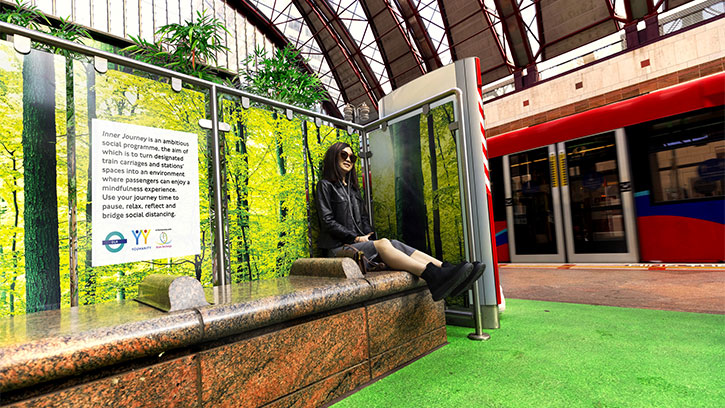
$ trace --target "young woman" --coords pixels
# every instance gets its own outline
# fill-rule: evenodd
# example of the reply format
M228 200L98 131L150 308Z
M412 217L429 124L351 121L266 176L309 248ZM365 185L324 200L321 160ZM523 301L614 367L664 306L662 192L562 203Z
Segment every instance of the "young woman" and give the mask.
M317 186L317 201L318 213L321 229L317 246L327 252L327 256L333 256L347 244L363 252L368 259L379 258L392 269L407 271L425 280L435 301L463 293L472 283L482 275L485 265L465 262L455 265L444 263L399 241L384 238L375 240L371 239L373 232L365 206L361 196L355 166L356 158L349 144L339 142L332 145L327 151L323 160L322 177Z

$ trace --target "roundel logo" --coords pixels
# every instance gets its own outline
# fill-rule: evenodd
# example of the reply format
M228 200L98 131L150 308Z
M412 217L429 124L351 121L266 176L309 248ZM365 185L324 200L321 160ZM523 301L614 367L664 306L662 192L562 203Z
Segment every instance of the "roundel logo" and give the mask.
M127 240L121 233L117 231L113 231L106 236L105 240L102 241L102 245L104 245L109 252L116 253L122 250L124 246L127 242Z
M166 232L162 232L159 237L160 243L160 244L165 245L170 244L170 241L167 233Z

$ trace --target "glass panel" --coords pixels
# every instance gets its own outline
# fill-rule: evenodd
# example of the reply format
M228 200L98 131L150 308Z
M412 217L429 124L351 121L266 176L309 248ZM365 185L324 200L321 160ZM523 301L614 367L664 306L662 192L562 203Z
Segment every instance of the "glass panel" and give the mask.
M311 251L314 256L324 257L328 255L317 249L317 242L319 234L319 222L317 212L317 206L313 203L316 196L317 183L321 180L321 169L322 163L325 153L330 146L337 142L342 142L347 143L352 147L353 152L357 152L358 157L362 157L360 150L360 137L357 133L349 134L346 130L339 129L323 124L317 128L313 122L307 122L307 127L308 131L304 138L306 154L308 196L310 201L308 206L310 211L309 218L309 240L312 249ZM363 172L361 169L361 159L356 163L358 179L358 184L361 188L362 195L365 196L365 190L364 186L365 180Z
M205 93L190 89L174 92L164 78L158 79L112 64L106 74L98 74L87 61L68 59L37 50L26 56L15 53L11 43L0 42L0 117L3 123L0 133L0 232L0 315L16 314L70 305L72 297L71 282L77 284L79 304L92 304L118 298L130 298L136 295L137 284L150 272L196 275L206 284L211 283L211 265L207 133L198 126L198 119L206 117L207 97ZM101 222L93 217L93 187L97 193L104 174L92 174L92 152L91 121L99 118L123 126L130 124L168 131L181 131L197 138L199 159L191 158L198 166L200 232L203 239L200 254L189 256L105 266L93 266L91 258L93 229ZM123 256L138 247L126 222L132 222L128 208L147 198L128 198L104 224L115 223L126 242L103 245L107 248L118 249ZM119 175L120 171L147 172L139 157L133 167L122 163L119 155L115 163L103 162L103 157L95 157L95 164L104 163L103 168ZM147 183L136 184L125 180L115 186L115 196L122 189L147 187ZM122 154L140 154L143 149L117 147ZM164 204L165 210L184 203L177 199ZM160 181L165 177L148 175L144 179ZM149 218L138 219L139 231ZM149 241L157 240L157 235L147 237ZM157 194L146 190L145 196Z
M212 208L210 199L213 195L210 182L212 153L208 149L208 132L199 126L199 120L207 117L208 92L185 84L180 92L173 92L167 78L160 78L110 63L108 72L100 76L89 65L83 71L95 77L86 81L95 81L90 93L85 82L79 82L81 96L95 99L95 118L114 122L195 134L197 139L198 192L201 241L201 252L197 255L136 263L132 267L115 265L100 267L104 271L115 270L123 287L119 290L127 293L127 297L134 296L138 283L149 273L171 273L195 276L205 285L212 285L212 247L211 218ZM162 164L161 172L182 170L172 159L164 158L168 163ZM175 184L159 184L163 188L181 189ZM163 146L158 154L171 154ZM85 197L79 197L79 205L85 206ZM79 121L79 128L87 124ZM174 190L164 190L174 195ZM181 206L183 198L177 201ZM92 183L98 185L98 180Z
M428 253L437 258L454 263L462 261L465 257L460 191L459 185L456 140L448 125L454 121L453 104L449 102L430 110L428 115L418 114L390 125L385 131L377 130L368 135L372 156L370 161L374 227L378 238L398 239L415 248Z
M317 127L305 117L296 117L290 122L283 113L276 114L272 108L257 105L243 110L240 98L223 94L221 102L222 121L232 126L232 131L225 134L225 161L228 232L229 261L233 281L268 279L288 275L293 260L316 253L318 223L314 200L321 162L325 152L330 145L338 141L350 143L354 150L359 150L358 137L328 126Z
M571 205L571 213L575 253L620 253L627 252L622 206L619 185L618 171L614 132L567 143L566 148Z
M725 150L723 109L717 109L709 112L660 123L650 126L648 143L650 168L654 202L663 202L725 196L723 187L725 183Z
M23 57L15 52L11 43L0 41L0 120L2 124L0 132L1 147L0 152L0 162L2 185L2 196L0 202L0 247L2 251L0 255L0 315L25 313L25 287L24 264L25 259L23 219L24 210L22 133L23 127Z
M125 25L124 16L125 18L124 2L116 1L108 1L108 8L110 28L109 32L114 35L121 37L125 37Z
M92 9L93 11L92 22L93 20L93 28L103 32L108 32L108 21L109 17L108 10L108 3L105 1L93 1Z
M154 26L154 19L153 0L141 0L139 3L139 16L140 28L139 26L140 35L143 39L150 42L154 41L154 34L156 30Z
M557 254L557 246L549 162L547 147L542 148L510 156L509 160L514 219L514 234L516 253L521 255L544 254Z

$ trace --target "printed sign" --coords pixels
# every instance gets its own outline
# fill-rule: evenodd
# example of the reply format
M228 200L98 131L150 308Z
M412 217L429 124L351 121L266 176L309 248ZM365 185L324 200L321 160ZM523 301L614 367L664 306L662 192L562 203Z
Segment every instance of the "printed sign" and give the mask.
M200 253L199 177L197 160L198 154L197 134L93 119L92 126L92 266L99 266L164 258L192 255Z

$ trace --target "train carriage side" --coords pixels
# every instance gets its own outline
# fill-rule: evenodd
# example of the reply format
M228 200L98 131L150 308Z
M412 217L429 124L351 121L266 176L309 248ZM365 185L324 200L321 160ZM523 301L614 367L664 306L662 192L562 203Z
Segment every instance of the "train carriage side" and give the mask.
M499 258L503 262L656 262L708 263L725 261L725 73L712 76L527 128L489 138L496 240Z

